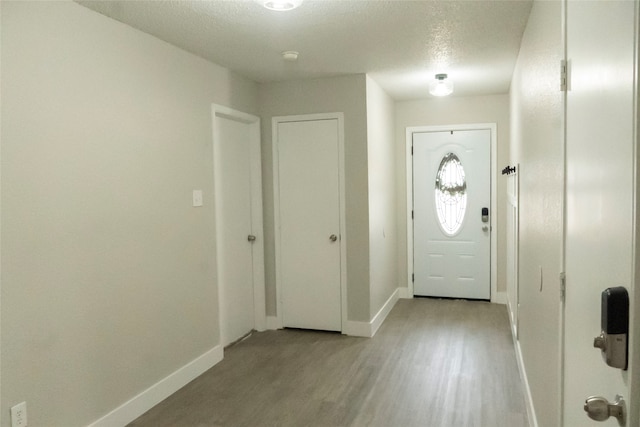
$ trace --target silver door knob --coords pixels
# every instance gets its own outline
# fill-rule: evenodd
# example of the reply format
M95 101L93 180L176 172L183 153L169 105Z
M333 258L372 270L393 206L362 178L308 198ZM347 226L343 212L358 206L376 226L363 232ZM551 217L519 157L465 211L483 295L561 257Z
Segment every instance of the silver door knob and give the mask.
M485 232L489 231L489 227L488 226L484 226L483 225L482 230Z
M331 242L333 242L337 241L337 236L338 235L332 234L329 238Z
M595 396L589 397L585 402L584 409L590 418L596 421L604 421L612 416L618 419L619 426L624 426L626 423L626 405L622 396L617 395L615 401L611 404L605 397Z
M250 242L254 242L256 240L256 236L252 235L248 235L247 241L248 240Z

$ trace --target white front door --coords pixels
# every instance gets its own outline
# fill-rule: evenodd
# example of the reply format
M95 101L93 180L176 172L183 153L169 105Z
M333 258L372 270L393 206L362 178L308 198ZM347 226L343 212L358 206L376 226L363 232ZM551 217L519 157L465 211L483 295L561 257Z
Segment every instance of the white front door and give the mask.
M491 130L463 130L413 133L414 269L414 295L490 300L490 247L491 225L490 162Z
M276 175L277 188L276 215L279 225L276 242L278 276L280 282L282 322L285 327L340 331L342 323L341 291L340 172L340 136L338 119L278 121L274 118L274 156L277 162Z
M633 105L635 16L638 3L629 1L568 1L567 6L567 54L571 65L570 86L567 95L567 200L566 257L565 362L564 425L568 427L605 426L619 426L615 417L603 422L592 421L583 410L585 398L598 394L613 402L617 393L626 398L628 413L633 413L638 396L629 396L631 382L629 372L606 366L599 349L593 347L594 339L601 331L601 292L609 287L624 286L633 296L633 269L637 261L633 259L634 205L634 116ZM637 426L637 417L633 424L625 424Z
M264 279L260 276L262 259L260 255L262 251L261 214L254 212L261 202L260 191L261 171L255 164L255 145L260 143L256 133L259 127L259 122L257 118L239 113L235 116L222 113L218 110L214 115L214 156L216 208L217 256L218 281L221 332L221 342L223 346L230 344L255 329L262 330L260 318L264 316L264 302L260 308L260 302L264 297L260 295L260 287L264 287ZM230 110L221 109L226 113L234 113Z

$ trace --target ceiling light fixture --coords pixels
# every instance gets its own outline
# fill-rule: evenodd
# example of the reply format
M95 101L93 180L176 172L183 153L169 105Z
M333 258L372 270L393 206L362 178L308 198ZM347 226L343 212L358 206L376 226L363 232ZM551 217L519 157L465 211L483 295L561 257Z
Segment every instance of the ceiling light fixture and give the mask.
M297 61L299 54L299 52L295 51L286 51L281 53L284 60L289 62L293 62Z
M440 97L450 95L453 91L453 82L447 79L447 74L436 74L434 80L430 83L429 87L429 91L432 95Z
M292 10L298 7L304 0L255 0L264 7L270 10L279 11L287 11Z

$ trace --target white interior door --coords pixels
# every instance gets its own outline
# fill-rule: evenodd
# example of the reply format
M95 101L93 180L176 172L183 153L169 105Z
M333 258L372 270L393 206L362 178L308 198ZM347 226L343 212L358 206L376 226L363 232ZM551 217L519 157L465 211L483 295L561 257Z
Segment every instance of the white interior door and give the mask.
M283 326L300 328L341 331L341 272L339 150L340 146L339 123L337 119L319 120L289 121L274 121L274 138L277 160L276 177L278 198L276 202L276 214L279 225L277 244L277 258Z
M490 158L491 130L457 130L451 131L413 133L414 245L414 295L479 299L490 299L491 293L490 273L491 203ZM486 214L483 218L483 209L487 209Z
M261 235L261 211L256 216L256 205L261 203L261 197L256 192L256 187L260 189L261 170L256 168L255 161L254 146L260 142L257 138L258 120L246 121L247 115L233 116L222 114L214 114L214 153L216 212L218 282L220 307L221 340L223 347L234 342L254 329L264 329L260 324L260 312L264 313L264 302L260 308L260 287L265 287L260 272L262 246Z
M607 366L601 357L600 350L593 347L594 337L600 334L601 292L608 287L624 286L633 294L632 270L635 262L632 254L634 215L634 170L633 103L635 18L637 2L621 1L600 2L594 1L568 1L567 6L567 53L571 65L570 88L567 94L567 201L566 270L567 283L565 317L565 373L564 414L565 426L619 426L614 417L600 423L589 419L583 409L584 400L591 395L600 395L612 402L616 394L624 395L631 413L638 402L629 393L630 380L629 372Z

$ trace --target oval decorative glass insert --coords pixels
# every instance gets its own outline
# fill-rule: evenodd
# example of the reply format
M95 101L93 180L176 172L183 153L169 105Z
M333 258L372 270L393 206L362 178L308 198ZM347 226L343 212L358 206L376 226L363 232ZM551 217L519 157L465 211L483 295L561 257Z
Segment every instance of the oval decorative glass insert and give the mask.
M447 235L452 236L458 232L464 220L467 202L467 188L464 169L458 157L452 153L447 153L443 158L436 174L435 189L435 205L439 222L442 229Z

